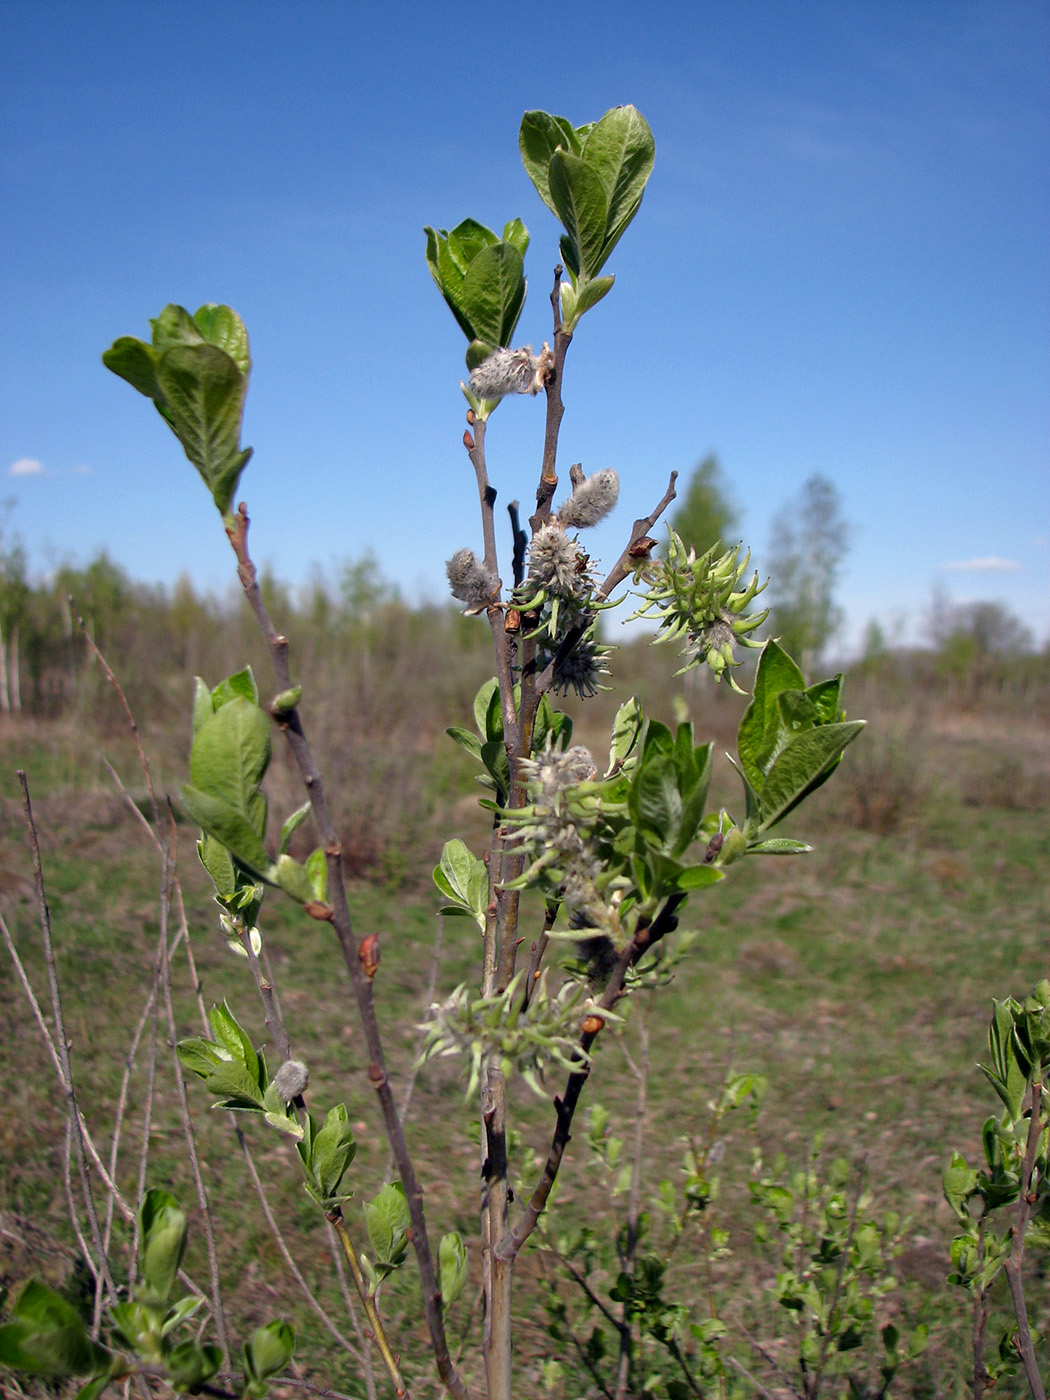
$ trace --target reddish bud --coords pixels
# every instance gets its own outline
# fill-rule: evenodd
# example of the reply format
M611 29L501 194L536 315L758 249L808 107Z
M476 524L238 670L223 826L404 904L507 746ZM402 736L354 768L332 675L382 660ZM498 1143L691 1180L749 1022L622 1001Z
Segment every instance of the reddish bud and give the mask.
M656 546L657 542L653 537L643 536L638 539L631 544L627 550L629 557L637 559L642 558L648 558L652 550Z
M463 439L463 443L468 452L473 450L475 445L473 436L468 430L464 430Z
M371 934L362 939L358 949L358 956L367 979L372 981L378 968L380 960L379 934Z
M466 420L468 424L473 425L476 420L476 415L473 409L468 409L466 415Z
M605 1024L604 1018L595 1014L586 1016L582 1023L582 1030L584 1034L590 1035L594 1035L598 1034Z
M504 625L506 633L516 633L520 631L521 625L521 615L519 610L512 608L506 610Z

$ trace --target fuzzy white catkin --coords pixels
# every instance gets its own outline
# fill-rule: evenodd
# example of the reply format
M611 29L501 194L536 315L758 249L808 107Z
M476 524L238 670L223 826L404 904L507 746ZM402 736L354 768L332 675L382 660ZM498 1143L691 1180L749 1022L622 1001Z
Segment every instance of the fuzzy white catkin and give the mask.
M496 400L512 393L535 393L535 363L529 346L518 349L499 349L471 371L469 378L470 390L480 399Z
M558 521L566 529L588 528L597 524L611 512L617 503L619 490L618 473L613 469L609 468L598 471L584 480L563 504L557 514Z
M302 1061L286 1060L279 1068L274 1079L274 1086L281 1101L290 1102L303 1093L308 1086L309 1078L308 1068Z
M577 586L580 552L577 544L568 538L559 524L547 524L539 529L533 537L529 551L529 577L543 587L551 588L562 593L572 593Z
M461 548L446 562L446 571L451 591L454 597L467 604L469 608L479 608L492 599L496 591L497 580L494 574L483 565L470 548Z

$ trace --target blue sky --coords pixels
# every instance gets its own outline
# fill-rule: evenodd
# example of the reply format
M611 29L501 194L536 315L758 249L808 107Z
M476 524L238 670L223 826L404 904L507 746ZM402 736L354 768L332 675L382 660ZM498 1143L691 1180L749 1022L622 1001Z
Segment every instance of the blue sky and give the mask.
M1040 641L1050 636L1049 266L1050 13L1042 1L654 3L449 9L411 4L0 2L0 496L39 576L66 559L83 564L103 547L137 579L172 583L184 570L204 589L225 590L233 561L205 489L150 405L101 367L99 353L121 334L141 334L165 302L227 301L246 319L255 363L243 438L256 454L243 479L257 559L291 582L372 550L409 598L444 596L443 561L459 546L481 547L473 477L463 449L462 340L423 263L423 224L450 227L468 214L496 228L519 214L533 233L520 342L549 338L549 291L558 230L521 169L516 142L521 112L537 106L583 123L626 101L643 111L656 136L656 167L640 214L609 262L618 285L580 325L566 370L562 462L620 471L621 507L591 542L611 562L631 521L657 501L671 467L687 473L708 450L718 452L760 570L774 512L816 471L836 481L854 533L839 591L853 642L873 616L893 635L920 636L935 588L956 599L998 598L1025 617ZM543 438L542 401L504 403L488 430L490 473L503 501L532 499Z

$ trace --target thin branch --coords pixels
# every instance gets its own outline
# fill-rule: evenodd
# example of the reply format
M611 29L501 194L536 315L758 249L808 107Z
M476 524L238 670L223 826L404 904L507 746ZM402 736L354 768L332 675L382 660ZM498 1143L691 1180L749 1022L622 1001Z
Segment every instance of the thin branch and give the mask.
M316 1297L295 1262L272 1211L264 1186L259 1176L246 1139L242 1129L234 1122L236 1134L248 1171L268 1225L279 1250L289 1270L308 1302L324 1325L341 1347L358 1361L362 1359L356 1349L338 1328Z
M1041 1081L1034 1079L1031 1085L1031 1107L1025 1154L1022 1167L1016 1217L1011 1250L1004 1267L1018 1328L1017 1348L1033 1400L1046 1400L1044 1385L1039 1373L1027 1315L1022 1272L1026 1233L1036 1195L1032 1190L1032 1183L1042 1130L1041 1112L1043 1089Z
M442 952L444 918L439 915L437 919L437 926L424 1001L424 1008L430 1007L434 1000ZM399 1114L402 1125L406 1122L422 1063L418 1053L414 1058L403 1092L399 1109ZM385 1170L384 1181L388 1182L392 1176L394 1163L391 1151ZM425 1037L425 1032L420 1034L419 1044L421 1045Z
M635 1274L640 1215L645 1123L647 1108L650 1056L649 1020L653 999L651 991L646 999L643 1013L638 1017L639 1057L637 1065L628 1060L637 1085L635 1109L631 1181L623 1251L621 1257L621 1270L632 1280ZM630 1321L628 1300L622 1304L622 1322L616 1392L616 1400L626 1400L629 1382L633 1349L633 1333Z
M411 1219L411 1238L419 1269L425 1316L434 1348L435 1362L444 1387L457 1400L467 1400L467 1391L452 1362L445 1333L440 1290L427 1232L422 1190L406 1142L389 1079L383 1045L373 1001L373 984L361 964L347 900L341 859L342 850L327 803L324 785L295 707L276 716L296 762L312 806L317 829L326 855L329 903L308 908L308 913L332 923L352 985L369 1058L368 1079L376 1092L387 1138L392 1147ZM261 593L247 541L249 522L247 508L242 502L227 532L238 563L238 574L246 597L266 640L279 693L291 688L287 638L275 631Z
M160 810L152 780L150 766L142 744L139 729L124 692L110 666L91 635L82 616L76 611L76 622L108 680L115 690L124 711L135 742L148 796L150 800L154 824L157 831L160 831ZM72 613L74 601L71 596L67 599Z
M554 283L550 298L553 315L554 337L554 363L546 378L545 387L547 408L541 473L536 495L536 511L529 521L534 532L548 522L550 507L558 481L556 466L559 433L564 410L561 391L566 354L573 334L564 330L560 312L560 283L564 268L559 264L554 271Z
M178 1037L170 979L170 966L167 955L169 896L167 860L166 852L161 862L163 867L159 909L162 947L160 983L170 1037L174 1079L187 1153L194 1182L204 1230L210 1275L212 1312L219 1344L226 1355L231 1355L223 1304L216 1243L208 1195L197 1150L186 1086L177 1052Z
M31 847L39 918L46 962L55 1033L54 1044L61 1067L61 1078L77 1161L80 1183L94 1247L98 1255L97 1269L111 1297L116 1300L117 1292L104 1250L101 1228L91 1188L85 1143L81 1127L81 1116L76 1097L64 1020L52 935L50 913L46 895L37 829L33 816L27 777L23 770L18 770L23 809Z
M375 1302L375 1296L369 1289L340 1207L336 1206L332 1211L326 1211L326 1218L335 1231L343 1250L372 1331L373 1336L394 1387L395 1395L399 1400L403 1400L408 1394L399 1366L388 1339Z
M496 1249L497 1256L505 1261L514 1259L534 1229L544 1209L558 1174L565 1150L571 1138L571 1125L577 1105L590 1071L588 1053L599 1031L582 1031L579 1042L580 1067L569 1074L564 1094L554 1100L556 1123L546 1161L539 1181L517 1226L503 1236ZM668 900L650 926L640 926L621 954L598 1003L598 1010L611 1010L622 993L627 973L646 951L677 925L676 910L686 896L676 894Z
M528 540L525 532L521 529L519 515L519 502L515 500L508 504L507 508L510 521L512 536L512 569L515 589L521 584L524 578L524 566Z

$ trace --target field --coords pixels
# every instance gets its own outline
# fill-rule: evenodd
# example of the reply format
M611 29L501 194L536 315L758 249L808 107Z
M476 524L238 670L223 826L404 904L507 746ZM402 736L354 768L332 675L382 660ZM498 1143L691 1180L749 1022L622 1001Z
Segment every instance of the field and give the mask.
M648 1026L642 1189L647 1204L678 1177L685 1135L702 1141L726 1065L765 1076L769 1090L755 1112L737 1110L718 1126L720 1188L704 1218L729 1230L729 1253L708 1265L698 1230L671 1256L674 1290L702 1316L713 1296L736 1355L755 1357L755 1345L789 1371L791 1320L770 1298L778 1252L758 1242L747 1185L755 1152L768 1170L779 1152L796 1168L821 1141L821 1172L843 1157L874 1195L873 1213L898 1212L897 1289L878 1302L879 1320L931 1326L928 1350L897 1377L894 1396L966 1396L970 1326L965 1295L946 1283L953 1223L939 1184L953 1148L979 1161L982 1125L996 1101L975 1065L984 1055L990 998L1024 994L1050 970L1050 715L1038 694L920 688L882 668L860 677L849 696L850 714L872 721L832 782L786 826L816 847L808 857L744 861L719 886L692 897L682 928L697 935L650 1011L642 994L626 1028L600 1047L584 1106L602 1102L629 1157L637 1126L639 1029ZM0 736L0 910L39 995L47 991L30 854L14 768L27 770L39 834L68 1034L81 1106L105 1147L131 1036L149 993L158 937L160 868L142 822L103 764L107 758L141 808L145 797L130 741L102 687L86 718L5 720ZM351 753L340 734L336 691L323 689L327 757L356 793L343 811L357 931L382 935L377 993L401 1087L408 1085L427 1002L476 977L476 935L466 920L438 920L429 872L448 835L477 843L485 830L468 763L440 733L440 723L461 722L480 661L468 651L460 680L437 697L439 739L420 739L410 705L389 724L353 709ZM0 1280L13 1291L32 1270L75 1290L78 1248L70 1232L64 1180L64 1106L32 1015L6 954L0 970L0 1079L8 1093L0 1134ZM322 927L275 897L264 907L261 929L297 1054L311 1065L311 1103L345 1101L360 1145L354 1173L358 1195L372 1196L388 1172L387 1151L373 1110L346 978ZM364 1394L294 1286L253 1198L240 1147L197 1082L189 1085L236 1327L289 1315L302 1330L298 1374L347 1394ZM581 1225L612 1238L626 1209L620 1175L587 1149L586 1116L578 1120L548 1239L522 1258L525 1299L515 1340L522 1395L587 1396L572 1342L551 1340L548 1309L556 1287L574 1319L580 1301L558 1260ZM457 1067L443 1061L418 1072L408 1115L410 1141L421 1157L432 1231L461 1230L475 1271L451 1318L454 1336L477 1327L477 1146ZM227 951L188 825L175 826L187 926L205 1005L226 998L260 1045L266 1032L246 965ZM316 1214L299 1185L293 1151L254 1122L244 1125L271 1202L305 1274L330 1302L336 1296ZM699 734L729 749L743 702L709 687L662 689L640 647L627 648L619 674L669 721L672 699L690 710ZM163 1014L148 1179L192 1201ZM533 1178L550 1132L556 1075L544 1100L522 1087L515 1118L522 1180ZM176 792L186 745L160 718L144 725L159 789ZM149 1022L132 1086L118 1175L133 1196ZM178 1035L201 1033L183 945L172 962ZM1033 1325L1050 1329L1045 1260L1031 1260ZM414 1284L408 1270L387 1286L387 1310L407 1313ZM281 761L269 786L275 810L298 805ZM578 735L600 752L606 698ZM714 800L736 804L735 777L722 759ZM591 1249L591 1286L608 1293L607 1264ZM660 1208L650 1205L654 1246L666 1240ZM997 1396L1026 1395L1018 1377L996 1386ZM199 1240L191 1247L190 1272L204 1273Z

